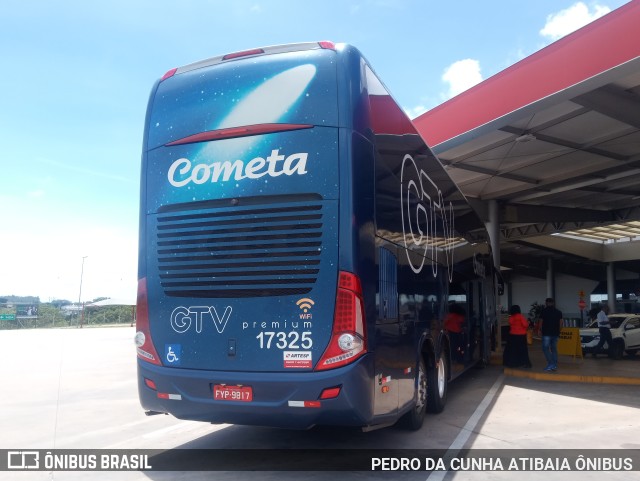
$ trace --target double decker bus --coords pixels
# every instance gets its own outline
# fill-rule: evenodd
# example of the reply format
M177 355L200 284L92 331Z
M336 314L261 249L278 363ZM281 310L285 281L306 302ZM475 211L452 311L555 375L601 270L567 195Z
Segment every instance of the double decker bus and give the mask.
M411 429L420 429L426 411L439 412L445 407L448 382L475 364L489 360L489 327L496 321L493 266L487 241L471 242L482 237L483 224L360 52L350 45L319 42L261 48L212 58L167 72L152 88L144 133L142 163L138 302L136 338L140 403L148 413L169 413L181 419L302 429L318 425L359 426L368 431L404 420ZM457 328L444 327L453 305L458 316Z

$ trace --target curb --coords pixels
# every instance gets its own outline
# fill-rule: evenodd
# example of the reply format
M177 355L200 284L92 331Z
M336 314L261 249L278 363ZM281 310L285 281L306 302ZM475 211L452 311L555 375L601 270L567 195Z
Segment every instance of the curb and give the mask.
M519 370L512 368L504 368L504 375L509 376L545 381L568 382L602 384L635 385L640 385L640 378L634 378L614 376L600 376L582 375L551 373L539 373Z
M595 375L570 374L554 372L536 372L529 370L525 370L514 368L508 368L504 367L504 375L507 376L544 381L583 383L618 385L640 385L640 377L607 376ZM491 355L491 359L490 363L493 365L502 365L501 352L494 352Z

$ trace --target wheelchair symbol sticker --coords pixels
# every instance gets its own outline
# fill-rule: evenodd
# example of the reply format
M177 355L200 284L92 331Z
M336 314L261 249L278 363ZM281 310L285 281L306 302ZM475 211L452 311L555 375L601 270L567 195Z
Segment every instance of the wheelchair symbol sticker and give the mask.
M181 344L165 344L165 358L166 362L170 365L179 366L181 363Z

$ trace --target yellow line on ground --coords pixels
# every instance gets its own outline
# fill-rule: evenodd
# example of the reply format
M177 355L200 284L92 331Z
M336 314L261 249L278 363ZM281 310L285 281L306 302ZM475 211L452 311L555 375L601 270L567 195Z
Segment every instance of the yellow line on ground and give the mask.
M615 376L604 376L582 375L562 374L557 372L553 373L539 373L509 368L504 368L504 375L539 380L584 383L607 384L640 385L640 378L631 378Z

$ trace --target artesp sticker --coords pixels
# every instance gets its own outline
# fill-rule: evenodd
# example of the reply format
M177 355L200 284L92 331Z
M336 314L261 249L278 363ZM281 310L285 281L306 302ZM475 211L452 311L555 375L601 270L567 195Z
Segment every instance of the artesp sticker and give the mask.
M312 368L312 351L283 351L284 361L284 368Z

